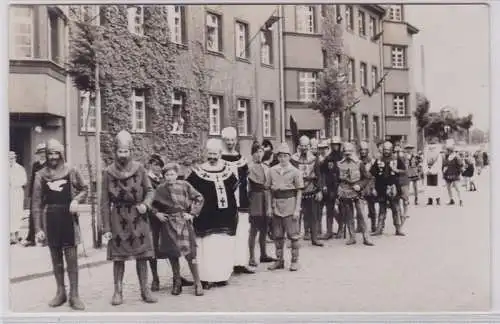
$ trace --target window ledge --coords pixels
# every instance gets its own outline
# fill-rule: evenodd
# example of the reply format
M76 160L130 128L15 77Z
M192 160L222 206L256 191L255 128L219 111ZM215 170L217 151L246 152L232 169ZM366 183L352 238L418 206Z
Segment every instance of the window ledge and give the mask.
M223 52L211 51L213 50L206 49L206 54L207 54L220 57L223 58L225 58L225 56Z
M407 67L399 68L401 67L394 67L390 66L388 67L384 67L384 69L391 70L409 71L409 68Z
M48 59L31 59L28 58L24 59L9 59L10 72L17 73L25 73L30 74L35 73L32 68L43 69L39 72L44 73L52 76L62 82L65 82L66 72L65 68L60 64Z
M261 61L261 66L265 68L271 69L275 69L274 65L270 64L262 63Z
M388 118L401 119L406 119L411 118L411 115L408 114L404 115L395 115L391 114L390 116L389 114L385 116Z
M236 61L248 64L251 64L251 62L248 58L236 57Z
M317 38L321 38L323 35L320 33L315 32L315 33L300 32L296 31L290 32L292 31L288 31L283 33L286 37L287 35L294 36L301 36Z

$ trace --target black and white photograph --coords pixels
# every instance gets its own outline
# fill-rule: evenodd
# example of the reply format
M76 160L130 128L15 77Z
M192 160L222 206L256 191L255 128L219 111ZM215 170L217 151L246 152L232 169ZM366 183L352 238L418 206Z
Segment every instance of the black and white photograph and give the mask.
M491 197L490 7L486 4L338 3L194 4L119 2L54 4L15 3L8 6L8 50L9 172L9 311L18 314L68 314L82 316L91 313L225 313L489 312L492 307L492 258Z

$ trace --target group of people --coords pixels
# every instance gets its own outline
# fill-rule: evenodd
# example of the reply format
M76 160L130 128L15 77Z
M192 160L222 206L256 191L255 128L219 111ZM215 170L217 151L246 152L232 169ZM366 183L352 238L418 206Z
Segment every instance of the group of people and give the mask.
M408 216L409 188L413 186L416 205L418 201L418 184L423 169L427 188L439 184L440 171L450 188L458 188L455 175L462 170L461 161L448 144L449 152L442 158L438 144L430 144L422 159L411 147L384 141L371 151L367 142L361 142L358 147L337 137L321 142L304 136L300 138L297 153L292 154L289 146L282 142L275 151L270 141L252 143L250 162L238 150L236 128L228 127L222 131L222 140L211 138L206 143L206 162L190 167L187 173L175 162L166 162L157 154L152 154L145 165L133 159L133 136L123 130L115 137L114 162L103 171L100 201L104 238L107 243L107 259L113 262L114 292L110 303L115 306L123 303L123 284L125 261L135 260L141 298L145 303L157 303L151 291L159 291L158 259L168 259L173 274L172 295L181 295L183 287L193 285L195 296L202 296L206 290L227 285L232 273L253 274L258 264L255 250L258 237L260 263L270 263L268 270L273 271L285 268L285 239L289 238L291 251L290 272L299 270L300 239L310 240L313 246L322 247L324 240L347 238L346 245L356 244L356 234L361 233L364 246L374 246L369 234L383 235L387 211L391 209L395 235L404 237L403 226ZM77 206L85 201L88 188L78 170L65 164L63 146L55 140L49 140L43 148L45 159L43 166L34 175L31 212L36 239L45 241L50 250L57 290L56 295L48 304L52 307L60 306L68 300L71 307L82 311L85 306L78 294L78 269L77 246L81 240ZM180 258L185 258L193 278L193 282L182 277ZM275 257L270 256L266 248L268 234L275 244ZM69 298L66 294L63 255L70 283ZM326 232L322 233L322 218L326 208ZM439 205L439 198L432 192L429 202L434 198ZM154 277L148 285L149 269ZM371 229L367 225L365 215L370 219Z

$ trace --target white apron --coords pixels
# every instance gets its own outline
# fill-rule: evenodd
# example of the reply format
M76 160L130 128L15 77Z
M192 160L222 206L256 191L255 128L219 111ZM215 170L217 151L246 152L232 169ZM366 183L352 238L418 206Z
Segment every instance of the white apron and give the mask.
M249 213L238 212L238 222L235 239L235 243L234 266L246 266L249 261L249 248L248 244L250 227L249 218Z
M226 234L212 234L205 237L196 239L197 245L197 258L200 276L201 281L213 282L228 281L233 271L234 259L234 236L230 236Z
M10 168L9 194L10 196L10 232L13 233L19 231L21 225L21 221L24 216L24 191L23 186L25 186L27 182L27 178L26 173L23 167L16 163Z
M423 170L424 174L425 194L428 198L440 198L443 192L445 184L443 178L442 170L443 160L442 162L441 146L437 144L433 144L426 147L424 153ZM437 175L437 185L432 185L427 182L427 174ZM430 167L428 161L434 161Z

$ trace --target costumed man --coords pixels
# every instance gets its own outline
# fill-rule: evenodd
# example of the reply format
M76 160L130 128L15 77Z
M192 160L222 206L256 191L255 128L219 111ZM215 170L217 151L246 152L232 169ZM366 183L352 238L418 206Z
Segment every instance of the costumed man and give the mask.
M341 138L337 136L333 136L330 142L330 152L325 161L326 161L327 165L332 166L333 164L337 165L339 161L343 159L342 146ZM343 216L337 208L338 203L334 202L334 212L333 214L338 225L338 230L335 236L337 238L341 238L345 237L345 223L343 223ZM338 182L336 186L338 187Z
M304 188L302 196L302 211L304 226L305 240L311 239L313 246L323 246L324 244L319 241L318 232L318 225L319 219L317 206L322 199L322 194L320 186L320 175L319 161L310 151L310 139L306 136L302 136L299 141L299 145L298 152L291 156L291 161L292 165L302 172L304 183Z
M229 166L235 170L239 181L238 188L236 192L236 196L238 207L238 223L235 241L236 246L234 260L234 273L240 273L251 274L255 272L248 266L249 254L248 243L250 227L249 218L248 179L248 161L236 150L237 140L237 130L233 127L227 127L222 130L221 134L225 145L221 157Z
M310 150L312 154L316 157L318 156L319 152L319 141L315 138L311 138L310 141Z
M20 241L19 234L19 230L21 226L21 221L24 215L24 187L27 182L27 177L25 169L16 161L16 153L10 150L9 155L9 164L10 168L9 173L9 184L10 206L10 244L16 244Z
M453 139L446 140L446 153L445 158L443 161L443 175L446 185L450 201L449 201L448 205L455 205L455 201L453 198L453 194L452 190L455 190L457 197L459 201L459 205L462 206L463 204L461 197L460 188L460 176L462 172L463 163L455 152L455 148Z
M268 231L268 220L272 215L267 214L270 197L270 193L266 185L269 168L261 162L264 152L261 146L258 142L254 142L251 149L253 162L250 166L248 179L249 185L249 209L250 219L249 249L250 258L248 266L257 267L255 255L255 246L257 235L259 235L260 259L260 263L269 263L277 260L268 256L266 249L266 238Z
M402 207L401 219L403 225L405 221L409 217L408 213L409 199L409 188L410 182L409 177L407 171L409 167L409 161L406 154L402 151L400 143L394 146L394 158L401 161L405 166L404 171L399 172L398 177L400 192L400 198L403 208Z
M104 239L108 241L107 259L113 262L114 292L111 303L114 307L123 303L123 280L125 268L125 261L135 259L137 276L139 281L142 300L147 303L156 303L157 299L153 297L147 284L148 270L148 261L154 257L154 250L148 213L150 211L154 195L154 191L144 166L132 159L132 149L133 143L132 136L126 131L120 131L115 138L115 162L104 170L102 182L101 213L103 220Z
M295 168L290 162L290 149L286 143L282 143L278 149L277 152L280 163L270 169L266 187L270 189L272 198L268 207L268 214L273 214L273 228L274 232L277 261L267 269L272 271L280 269L284 269L284 249L285 235L291 242L291 260L290 271L296 271L300 268L298 263L299 255L299 247L300 231L299 220L301 211L302 197L302 190L304 187L304 182L302 176L302 172Z
M400 201L400 191L398 177L399 173L405 169L403 162L399 159L393 159L393 147L391 142L384 142L382 152L382 157L375 161L370 171L371 175L375 177L375 187L377 194L379 205L379 217L376 231L373 235L382 235L384 230L388 205L391 208L393 220L393 224L396 230L396 236L405 236L401 229L401 223L399 203Z
M204 205L199 215L193 221L197 245L197 257L202 285L206 289L217 286L226 286L233 270L235 250L235 238L238 221L238 212L236 192L238 188L238 179L234 169L221 158L223 143L218 139L209 139L206 144L207 152L207 161L201 165L193 167L192 171L186 179L204 198Z
M411 185L413 187L414 197L414 204L418 206L418 182L420 177L419 170L420 158L414 152L414 145L405 145L406 155L406 159L408 162L407 174Z
M339 181L339 171L337 163L330 153L323 158L320 158L321 186L323 194L323 202L326 208L326 233L322 237L323 240L328 240L334 238L333 227L334 219L338 219L335 207L337 196Z
M345 220L349 231L349 240L345 243L348 245L356 244L356 238L354 212L355 205L357 222L361 230L363 238L363 244L369 246L373 246L373 243L369 240L367 227L362 208L360 208L360 200L368 179L364 165L355 157L355 149L353 144L346 142L344 145L344 158L338 164L340 179L338 195L341 213L345 216Z
M376 231L377 219L376 207L377 199L377 194L375 188L375 181L374 177L370 173L371 168L376 160L370 156L369 147L368 142L361 142L359 152L360 156L360 160L364 167L366 172L367 178L367 183L363 191L363 196L367 204L368 212L368 217L371 223L371 230L372 234Z
M149 212L151 229L154 249L155 249L155 257L149 260L152 276L151 291L159 291L160 286L157 265L157 259L167 259L167 256L162 254L159 249L160 243L160 235L162 224L158 218L150 210ZM157 154L151 154L148 164L147 174L154 190L156 190L160 184L164 182L163 169L165 164L161 156ZM182 286L189 286L193 285L193 282L181 277Z
M30 205L32 200L33 194L33 190L35 175L38 171L44 168L46 161L46 143L41 143L37 145L35 153L35 161L32 166L31 171L30 183L29 185L28 196L30 199ZM35 232L34 219L32 211L32 207L30 206L29 223L29 227L27 237L21 242L25 247L36 246L35 237ZM42 219L42 228L44 228L44 223Z
M343 156L342 149L342 145L340 137L336 136L333 136L330 144L331 146L331 150L329 156L330 160L334 161L336 163L342 160Z
M320 171L322 177L323 173L321 169L321 166L326 158L329 154L329 142L325 140L324 140L318 143L318 152L317 156L318 162L320 166ZM318 208L318 234L322 240L326 238L327 237L323 235L322 227L323 221L323 211L326 206L326 199L324 191L323 194L323 199L317 204ZM319 187L323 189L323 185L319 185L321 186Z
M424 177L426 188L426 194L428 198L427 205L433 205L435 199L436 204L440 205L441 190L442 166L442 161L441 146L438 142L437 138L433 138L425 148L424 151L423 169Z
M274 149L272 144L270 140L266 139L265 138L262 142L262 147L264 151L264 154L262 162L265 165L269 168L270 168L280 163L278 162L277 156L273 151ZM272 217L268 217L268 236L271 241L272 241L273 237L272 222Z
M56 296L49 303L49 307L59 307L67 301L64 274L64 267L63 254L66 260L66 267L70 283L69 302L70 307L76 310L84 310L85 306L79 297L78 284L78 258L77 247L80 242L80 231L78 217L78 205L84 202L87 195L88 188L78 170L67 165L64 160L64 148L57 140L51 139L46 143L46 166L36 173L33 186L32 204L36 235L39 240L46 240L50 251L52 261L53 271L57 286ZM42 226L42 219L46 220L45 230Z

